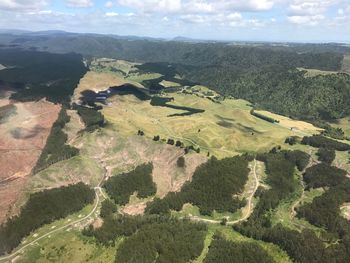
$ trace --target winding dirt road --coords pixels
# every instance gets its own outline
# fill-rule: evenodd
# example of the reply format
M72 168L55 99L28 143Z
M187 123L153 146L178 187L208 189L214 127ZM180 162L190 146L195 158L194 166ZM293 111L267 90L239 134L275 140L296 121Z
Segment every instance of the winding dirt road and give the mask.
M97 209L101 201L100 194L103 200L107 198L103 192L100 186L103 181L103 178L98 186L94 187L96 198L95 204L93 208L90 213L83 218L72 222L62 226L58 228L48 232L25 245L19 248L10 254L5 256L0 257L0 262L8 262L22 252L27 248L33 245L37 242L57 232L65 229L79 223L89 219L89 218L93 216ZM258 161L254 160L253 172L255 183L254 190L248 198L247 211L244 216L239 219L232 221L227 222L227 225L233 225L239 223L248 219L252 212L252 203L254 195L260 184L256 171L257 162ZM188 218L192 219L191 220L200 222L216 224L220 224L221 222L220 220L216 220L206 219L194 216Z
M10 254L2 257L0 257L0 262L5 262L9 261L22 252L27 248L33 245L40 240L53 234L57 232L65 229L79 223L89 219L96 211L101 201L100 198L99 193L105 200L105 196L100 186L98 186L94 188L96 197L95 205L94 206L90 213L83 218L72 222L53 230L48 232L45 234L39 237L27 244L19 248Z

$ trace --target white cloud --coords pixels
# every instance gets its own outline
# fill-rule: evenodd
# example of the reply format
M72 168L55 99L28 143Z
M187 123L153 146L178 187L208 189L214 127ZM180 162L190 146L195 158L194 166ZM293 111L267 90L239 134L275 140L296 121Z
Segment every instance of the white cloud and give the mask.
M135 9L140 12L153 13L153 12L168 13L177 12L181 10L181 0L119 0L119 4L123 6L129 7L133 9Z
M314 26L318 25L321 21L325 19L325 16L321 15L316 15L312 16L289 16L287 20L294 24L303 25L307 25Z
M93 1L91 0L65 0L67 6L72 7L76 7L80 8L89 7L93 6Z
M112 1L109 1L105 3L105 7L110 8L114 6L112 5L114 5Z
M105 13L105 16L108 17L112 17L119 16L119 14L115 12L109 12Z
M218 13L237 11L263 11L270 10L277 3L279 3L284 0L244 0L246 1L238 0L119 0L118 3L123 6L130 7L128 8L134 9L139 12L154 13L160 12L161 13L173 13L180 12L186 14Z
M289 14L288 15L287 20L293 24L312 26L318 25L322 22L327 20L326 14L328 9L339 4L343 0L292 0L289 4L288 10ZM343 11L339 9L338 13Z
M329 7L334 5L338 3L340 1L338 0L293 0L291 4L289 6L289 11L291 16L304 16L302 15L312 16L320 14L323 14Z
M0 0L0 9L7 10L17 10L26 11L33 10L37 10L47 5L48 4L46 0L30 1L32 0Z

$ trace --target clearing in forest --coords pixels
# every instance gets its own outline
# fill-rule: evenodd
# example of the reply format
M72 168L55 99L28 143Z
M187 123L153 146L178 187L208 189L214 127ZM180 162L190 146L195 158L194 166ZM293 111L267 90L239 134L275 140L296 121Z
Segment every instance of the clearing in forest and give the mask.
M11 101L7 98L2 98L0 101L1 106L0 110L1 114L0 127L0 165L1 169L0 176L0 224L4 221L10 209L18 199L25 185L28 178L40 155L42 150L45 146L47 138L50 132L52 125L57 118L61 107L52 103L42 100L35 102L17 102ZM8 103L7 105L2 105L1 101ZM10 210L17 210L15 208Z

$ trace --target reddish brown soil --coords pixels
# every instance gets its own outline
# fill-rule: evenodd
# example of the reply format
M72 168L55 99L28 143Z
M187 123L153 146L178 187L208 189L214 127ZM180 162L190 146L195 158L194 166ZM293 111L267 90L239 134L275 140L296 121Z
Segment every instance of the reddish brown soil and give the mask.
M60 110L60 106L43 100L35 102L27 102L23 103L10 101L5 97L0 100L0 105L7 103L13 103L16 107L16 114L9 117L5 123L0 124L0 224L4 222L9 214L14 204L18 199L26 184L27 178L38 159L45 144L53 123L57 118Z

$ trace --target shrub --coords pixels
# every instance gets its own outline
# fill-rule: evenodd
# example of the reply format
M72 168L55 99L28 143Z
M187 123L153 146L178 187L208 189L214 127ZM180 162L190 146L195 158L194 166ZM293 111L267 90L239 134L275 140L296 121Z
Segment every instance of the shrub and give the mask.
M185 166L185 158L182 156L180 156L177 161L177 166L181 168L184 168Z

